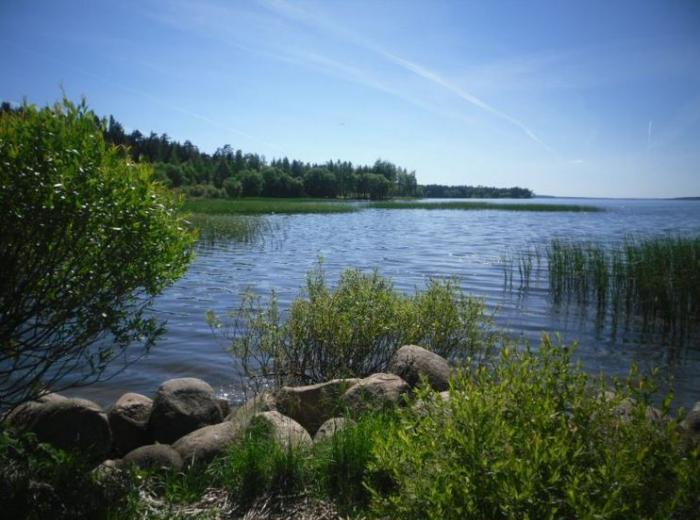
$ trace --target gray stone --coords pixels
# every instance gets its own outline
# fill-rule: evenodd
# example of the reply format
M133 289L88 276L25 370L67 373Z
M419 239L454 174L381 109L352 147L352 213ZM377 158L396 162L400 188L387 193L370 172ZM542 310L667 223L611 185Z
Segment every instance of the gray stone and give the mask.
M343 394L341 401L348 410L357 413L370 410L374 410L396 405L403 404L403 398L410 392L410 387L403 379L396 375L383 373L377 373L361 380Z
M424 378L435 391L445 391L449 386L449 381L451 372L451 368L446 360L440 356L419 346L413 345L404 345L394 355L389 363L388 372L397 375L407 382L412 388L416 387Z
M277 405L275 396L269 392L262 392L247 401L241 406L229 413L225 420L237 423L244 429L245 429L254 415L261 412L272 411L277 411Z
M169 469L180 470L183 465L182 459L178 452L174 450L171 446L163 444L152 444L137 448L123 457L122 462L123 465L134 465L142 469Z
M361 379L336 379L323 383L297 387L284 386L276 395L276 405L279 412L293 419L303 426L309 432L314 433L326 421L340 412L340 397L350 388L358 383Z
M23 432L33 432L39 441L48 443L58 448L70 451L79 452L89 458L103 460L111 449L112 437L107 417L96 403L83 399L52 395L42 397L37 401L26 403L12 412L7 418L11 427Z
M150 444L152 440L149 428L149 420L153 402L150 398L136 393L126 393L119 398L109 411L108 417L113 436L115 449L118 454L122 455L144 445Z
M217 399L211 386L199 379L193 378L179 378L164 382L159 388L153 401L153 406L149 422L150 429L154 440L163 443L171 443L191 432L205 426L222 422L221 410Z
M229 447L243 438L243 431L238 423L230 421L226 421L221 423L204 427L194 431L181 438L172 446L180 455L185 465L188 466L199 464L207 464L216 457L224 453Z
M292 419L283 415L276 411L258 412L253 418L249 426L252 427L262 424L266 425L270 430L270 436L283 446L288 447L308 447L312 445L312 440L308 432L298 423Z
M681 423L681 427L691 440L695 442L700 442L700 401L698 401L688 413L685 418Z
M334 418L330 418L321 425L316 432L313 439L314 443L317 443L334 436L338 432L348 427L357 424L352 419L341 417L336 417Z

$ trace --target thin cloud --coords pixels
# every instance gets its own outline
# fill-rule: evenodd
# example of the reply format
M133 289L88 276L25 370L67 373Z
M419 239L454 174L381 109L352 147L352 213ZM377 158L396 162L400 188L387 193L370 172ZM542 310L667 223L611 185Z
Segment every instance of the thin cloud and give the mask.
M649 120L648 124L647 141L647 149L650 149L651 145L652 131L653 124L653 120Z
M469 92L459 87L428 68L389 52L367 39L340 27L336 24L320 16L316 13L312 13L296 5L291 5L283 0L260 0L261 5L280 16L297 20L311 26L342 37L373 52L399 67L439 86L458 96L462 100L509 123L524 132L526 136L546 149L552 151L528 126L518 119L496 108Z

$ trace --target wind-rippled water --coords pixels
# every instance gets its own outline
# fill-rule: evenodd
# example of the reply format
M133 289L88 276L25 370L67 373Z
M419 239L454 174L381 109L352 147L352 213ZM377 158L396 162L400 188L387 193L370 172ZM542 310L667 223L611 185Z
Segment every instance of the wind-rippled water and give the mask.
M612 375L625 375L633 359L643 367L657 366L673 377L677 404L686 406L700 399L700 345L691 343L680 349L662 345L640 345L630 338L614 338L597 330L593 321L552 307L545 280L535 277L528 292L519 291L516 277L513 290L505 290L503 257L548 244L553 237L616 244L629 236L700 235L700 201L542 199L536 201L596 205L607 210L599 213L552 213L499 211L395 210L368 209L354 213L340 214L266 216L271 228L262 238L246 244L230 240L199 244L197 256L186 275L157 299L154 312L168 321L166 334L147 357L110 380L72 392L107 405L127 390L152 395L161 382L172 377L195 376L207 381L224 394L234 398L241 377L231 357L225 351L226 344L212 333L204 317L210 309L219 314L238 307L241 294L248 286L261 295L275 290L282 308L288 306L304 285L306 273L323 257L324 269L333 283L344 268L377 269L404 292L422 288L429 277L457 276L467 292L485 299L498 325L535 344L544 332L559 333L564 342L579 341L578 354L587 370Z

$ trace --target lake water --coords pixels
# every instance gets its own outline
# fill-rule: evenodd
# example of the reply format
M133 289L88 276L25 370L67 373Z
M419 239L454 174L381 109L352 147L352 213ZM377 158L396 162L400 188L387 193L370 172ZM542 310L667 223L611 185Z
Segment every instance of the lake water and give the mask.
M393 210L371 209L349 214L323 215L266 215L272 230L250 244L228 241L198 245L197 256L186 275L157 299L154 312L168 321L167 332L149 356L110 380L71 392L107 405L127 390L152 395L161 382L172 377L201 377L234 401L239 398L240 374L223 341L212 334L204 315L210 310L221 313L236 307L246 286L263 295L274 289L283 308L299 295L307 273L323 256L324 268L333 283L344 268L377 269L404 292L423 287L429 277L457 276L467 292L485 299L499 326L535 344L543 332L560 333L564 342L579 341L578 355L588 370L613 375L625 375L633 359L643 367L659 366L665 375L673 376L677 405L688 405L700 398L700 345L696 342L679 349L663 345L638 345L633 336L613 339L596 328L592 320L552 307L545 279L534 280L528 292L519 291L516 277L514 290L504 290L503 257L546 244L553 238L590 240L613 244L631 235L644 237L668 234L700 235L700 201L542 199L537 202L599 205L607 211L596 213L556 213L493 211Z

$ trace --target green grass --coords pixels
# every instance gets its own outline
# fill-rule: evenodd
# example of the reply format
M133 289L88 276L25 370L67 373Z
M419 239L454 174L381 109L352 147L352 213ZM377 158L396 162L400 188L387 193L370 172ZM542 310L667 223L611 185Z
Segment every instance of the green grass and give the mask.
M411 202L389 201L369 203L369 208L386 209L416 209L439 210L489 210L512 211L557 212L595 212L604 210L595 206L560 204L522 203L500 203L469 201L429 202Z
M193 213L187 216L188 222L198 231L200 240L207 241L214 241L222 239L230 239L247 243L261 237L272 228L270 223L262 217L243 215Z
M326 201L322 199L294 198L244 198L242 199L205 199L189 200L184 203L184 210L193 213L199 213L211 215L252 215L275 214L312 214L347 213L355 211L359 208L346 202L338 201Z
M622 246L610 248L594 243L582 243L554 240L546 250L548 263L550 291L555 304L573 301L580 305L595 305L600 316L610 313L615 323L620 320L638 319L643 332L659 330L681 338L687 335L694 326L700 323L700 237L664 237L645 239L628 239Z

